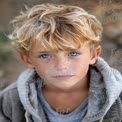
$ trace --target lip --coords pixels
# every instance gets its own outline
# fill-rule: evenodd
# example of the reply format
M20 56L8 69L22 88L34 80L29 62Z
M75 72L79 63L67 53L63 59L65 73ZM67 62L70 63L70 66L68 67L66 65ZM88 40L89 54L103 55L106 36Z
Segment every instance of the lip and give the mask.
M55 78L59 80L65 80L70 78L74 76L75 75L59 75L57 76L53 76L53 78Z

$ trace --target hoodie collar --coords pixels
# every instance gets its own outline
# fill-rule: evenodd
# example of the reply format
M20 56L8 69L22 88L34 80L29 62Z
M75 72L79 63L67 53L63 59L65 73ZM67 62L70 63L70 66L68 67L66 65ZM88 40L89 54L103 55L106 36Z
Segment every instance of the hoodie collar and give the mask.
M20 75L17 81L17 87L20 99L26 111L27 112L31 114L32 116L33 114L33 119L37 121L35 122L43 122L42 117L45 121L44 114L42 107L38 102L36 87L36 83L39 81L41 81L41 79L36 79L35 76L36 74L34 69L28 69L26 70L20 74Z
M120 73L116 70L111 68L101 57L99 57L96 63L92 66L90 66L90 84L88 106L88 110L86 115L84 119L83 118L83 122L94 121L98 120L103 118L112 105L119 96L122 90L122 77ZM35 79L35 73L34 69L26 69L19 77L17 83L17 88L19 93L20 99L26 111L33 115L38 121L36 122L42 122L42 116L44 120L44 112L41 105L39 104L37 96L36 83L40 82L40 80L42 84L42 80L39 78Z

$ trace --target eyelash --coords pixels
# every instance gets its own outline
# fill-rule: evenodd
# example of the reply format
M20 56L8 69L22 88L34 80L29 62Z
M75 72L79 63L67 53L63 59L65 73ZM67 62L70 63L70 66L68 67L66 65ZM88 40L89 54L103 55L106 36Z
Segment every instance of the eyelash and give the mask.
M50 55L48 54L42 54L38 57L44 59L50 58L49 57ZM45 55L46 57L44 57ZM48 57L47 57L47 56L48 56Z
M41 58L41 59L47 59L51 57L51 55L50 54L41 54L39 57L39 58ZM81 54L79 52L75 52L75 51L74 52L69 52L68 56L71 56L72 57L73 56L74 57L74 56L77 56ZM73 54L73 55L72 54ZM74 54L75 54L75 55Z
M76 51L72 52L68 53L70 54L70 56L77 56L81 54L78 52L74 52ZM73 54L74 53L76 55L71 55L71 53Z

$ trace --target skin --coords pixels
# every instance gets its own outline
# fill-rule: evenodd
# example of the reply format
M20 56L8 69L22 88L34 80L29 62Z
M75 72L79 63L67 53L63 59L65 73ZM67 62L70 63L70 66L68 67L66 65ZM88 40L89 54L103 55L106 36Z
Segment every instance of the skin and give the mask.
M89 47L85 45L79 49L68 51L59 51L58 53L52 52L43 52L43 49L38 45L34 48L32 52L33 52L31 56L29 57L23 54L19 54L24 63L26 64L28 68L35 68L35 69L41 78L42 77L44 80L44 86L42 89L43 94L45 98L49 104L55 111L62 112L67 111L67 113L69 113L76 109L88 96L89 88L89 83L88 75L89 65L91 65L95 63L97 59L101 52L101 47L99 46L95 49L94 53L91 53Z

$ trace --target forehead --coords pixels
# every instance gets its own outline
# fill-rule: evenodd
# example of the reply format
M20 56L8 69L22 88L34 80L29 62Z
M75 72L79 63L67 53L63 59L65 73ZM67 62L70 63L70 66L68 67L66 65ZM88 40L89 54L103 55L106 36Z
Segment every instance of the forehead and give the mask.
M66 47L65 49L65 47L62 49L55 50L55 47L54 49L50 48L46 47L48 48L44 48L41 44L36 44L31 51L31 53L57 53L61 51L69 52L70 51L77 51L75 50L79 51L83 51L90 48L88 46L87 44L80 45L82 46L78 48L74 46L73 48L73 46L69 47Z

